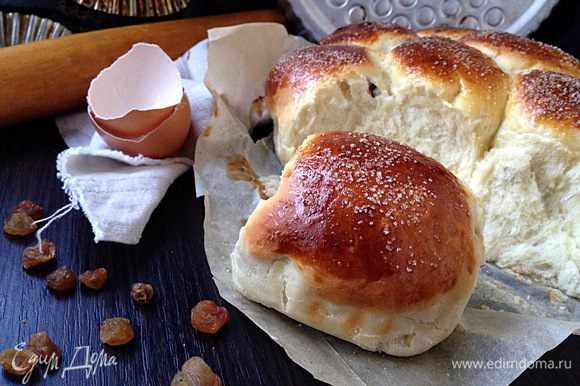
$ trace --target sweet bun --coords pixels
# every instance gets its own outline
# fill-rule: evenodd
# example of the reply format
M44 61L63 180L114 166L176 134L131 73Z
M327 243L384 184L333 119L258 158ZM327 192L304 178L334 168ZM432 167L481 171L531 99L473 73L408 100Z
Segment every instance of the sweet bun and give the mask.
M506 111L506 118L503 126L498 133L496 142L505 141L512 137L514 133L532 133L556 138L573 151L580 151L580 79L558 73L535 70L518 75L515 79Z
M390 93L394 95L397 102L394 106L405 119L400 121L390 120L385 123L391 128L385 136L401 141L438 160L462 179L469 180L477 162L488 148L501 121L509 87L509 79L490 59L476 50L447 38L434 36L409 40L394 48L386 58L385 62L390 74L391 84Z
M580 297L580 161L580 79L552 72L533 71L516 76L506 111L506 117L499 131L492 149L478 165L471 185L483 205L483 227L487 258L502 267L508 267L514 271L532 276L559 288L571 296Z
M373 92L385 88L380 69L372 59L364 47L354 46L320 46L303 48L292 52L281 59L271 72L267 80L266 91L266 102L275 124L274 141L277 155L283 163L287 163L298 147L308 135L318 131L327 131L335 127L345 130L363 126L367 117L377 111L378 106Z
M279 159L285 164L308 135L327 130L370 132L401 141L438 160L464 180L469 180L476 163L488 148L501 120L507 96L509 79L492 60L475 49L443 37L407 38L390 51L378 56L379 51L359 46L329 45L305 48L291 52L276 65L267 81L266 98L274 124L274 142ZM357 42L362 38L357 26L342 29L336 37L327 41L352 42L344 36L357 36ZM364 60L348 60L348 65L334 66L335 58L350 58L353 48ZM374 39L383 34L387 36L384 40L389 40L393 32L377 28L373 33ZM298 79L298 81L280 81L280 79Z
M459 41L475 48L494 59L499 66L506 72L510 74L516 74L523 71L537 69L537 70L552 71L571 75L576 77L580 77L580 61L572 56L557 48L531 39L505 32L491 31L475 31L460 38Z
M405 356L421 353L447 337L454 329L475 286L479 267L483 262L481 237L470 193L457 178L436 161L404 145L375 135L344 132L326 132L309 136L284 169L277 193L267 200L262 200L242 229L232 257L233 281L240 292L250 299L275 309L301 322L370 350Z
M580 299L580 226L580 61L556 48L508 33L436 28L414 32L387 24L364 23L341 28L318 45L290 52L280 60L268 77L264 99L273 120L275 151L285 167L279 189L274 197L260 203L242 230L232 256L234 283L244 295L304 323L368 349L403 356L423 352L451 334L474 287L479 264L483 263L482 241L468 184L482 209L482 224L487 258L502 267L537 278Z

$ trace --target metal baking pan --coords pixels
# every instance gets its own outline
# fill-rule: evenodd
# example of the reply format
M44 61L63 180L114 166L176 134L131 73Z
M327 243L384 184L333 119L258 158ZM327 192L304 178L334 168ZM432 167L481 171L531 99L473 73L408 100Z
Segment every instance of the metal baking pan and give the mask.
M362 21L380 21L393 22L411 29L418 29L442 25L478 29L487 29L505 31L521 35L526 35L534 31L549 14L553 7L557 4L558 0L513 0L509 1L501 0L287 0L293 12L315 40L319 40L341 26Z

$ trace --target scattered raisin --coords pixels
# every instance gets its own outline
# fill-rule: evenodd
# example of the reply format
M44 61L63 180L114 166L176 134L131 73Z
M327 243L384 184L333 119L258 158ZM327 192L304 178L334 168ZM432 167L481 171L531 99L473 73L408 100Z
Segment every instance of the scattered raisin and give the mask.
M46 283L49 288L56 291L66 291L74 288L76 283L76 279L74 274L68 266L63 266L51 273L46 277Z
M42 253L40 251L38 245L35 244L34 246L28 247L24 250L22 257L22 265L24 269L29 269L48 262L52 260L55 256L56 250L55 244L47 240L43 240L41 244Z
M28 349L38 355L41 360L46 361L52 357L57 358L61 358L61 351L60 347L53 342L50 338L46 332L39 332L32 335L28 343Z
M89 288L97 290L101 289L104 285L106 283L108 274L106 268L99 268L94 270L88 270L80 274L78 278L81 283L82 284Z
M191 323L194 328L199 331L212 334L217 332L228 322L230 317L227 309L219 306L214 302L210 300L205 300L200 302L195 306L193 308L191 312Z
M132 287L131 294L132 298L136 303L141 304L146 304L150 302L154 294L154 289L150 284L138 282L133 284Z
M32 352L28 350L24 349L20 349L10 348L0 353L0 361L4 369L9 373L15 375L22 375L26 374L31 371L38 361L38 356Z
M11 213L4 221L4 232L10 235L23 236L28 235L33 233L37 230L37 226L32 218L25 213L21 212Z
M192 357L183 364L181 371L177 372L172 381L170 386L221 386L222 382L220 378L202 358L198 357Z
M30 200L25 200L20 202L12 208L12 212L15 213L21 212L26 214L34 220L38 220L44 217L44 212L43 208L34 202Z
M100 338L101 342L109 345L114 346L123 345L131 341L134 337L134 333L129 320L125 318L109 318L104 321L101 326L100 331Z

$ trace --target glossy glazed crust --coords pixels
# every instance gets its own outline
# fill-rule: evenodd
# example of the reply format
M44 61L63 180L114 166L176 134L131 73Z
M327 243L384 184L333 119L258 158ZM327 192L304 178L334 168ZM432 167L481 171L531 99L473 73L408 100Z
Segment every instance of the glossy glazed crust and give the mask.
M510 108L516 109L519 114L525 114L532 121L554 129L563 134L568 134L578 135L580 130L580 79L557 73L534 70L530 72L519 75L515 80L511 95Z
M517 70L537 69L564 73L578 77L580 76L580 61L572 56L557 48L544 43L538 42L528 38L504 32L490 31L476 31L462 37L459 41L475 48L494 58L502 56Z
M384 310L408 310L437 301L440 296L472 280L477 273L480 260L480 242L475 235L469 195L457 179L440 164L408 147L378 136L357 133L327 132L310 136L300 148L295 157L285 168L278 192L256 210L246 224L247 246L250 255L258 259L271 259L275 256L289 256L321 298L340 304L380 308Z
M389 23L363 22L364 23L353 24L342 27L320 41L320 45L352 45L350 44L369 46L383 38L412 38L416 36L415 33L407 29L396 24Z
M291 89L295 94L299 95L311 85L324 78L340 72L343 72L355 67L370 63L370 60L365 49L361 47L353 46L313 46L293 51L282 57L276 65L271 71L266 82L266 98L271 101L281 89Z
M475 49L448 38L435 36L414 39L404 42L392 50L391 54L395 61L405 74L413 78L421 78L436 83L459 88L463 86L469 92L479 95L483 98L493 98L494 94L505 87L506 77L499 67L488 57Z

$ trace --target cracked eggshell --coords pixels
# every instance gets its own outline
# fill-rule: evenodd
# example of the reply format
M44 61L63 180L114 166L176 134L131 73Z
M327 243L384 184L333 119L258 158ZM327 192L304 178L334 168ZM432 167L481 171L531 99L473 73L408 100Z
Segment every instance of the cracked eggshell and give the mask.
M191 112L188 100L184 92L181 102L173 108L172 114L164 121L151 131L141 136L133 138L128 138L120 137L101 127L96 120L94 113L89 106L89 115L96 130L106 143L112 148L123 152L129 155L134 156L141 154L151 158L164 158L172 155L183 145L188 135L191 124Z
M158 158L168 156L178 150L185 140L191 124L190 110L183 89L180 75L176 66L160 47L152 44L138 43L92 80L87 97L89 115L97 131L109 146L131 155L142 154L146 156Z

